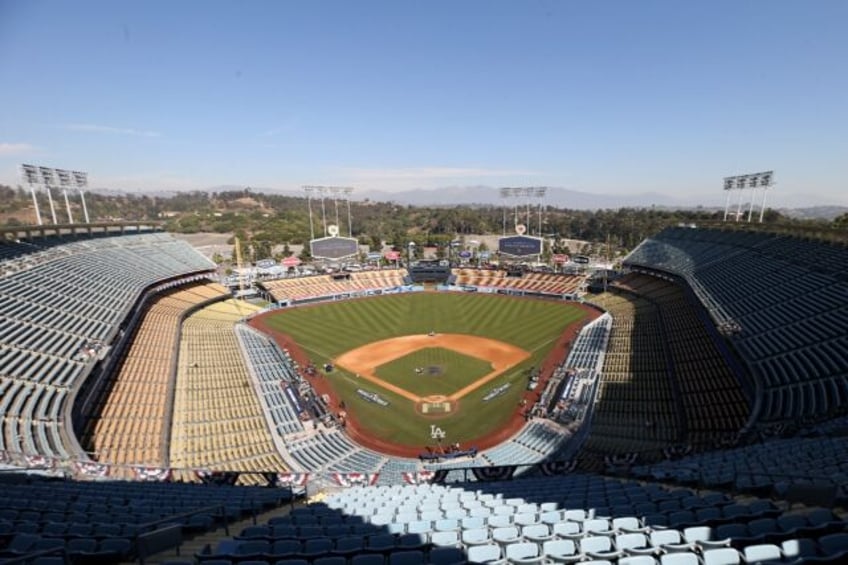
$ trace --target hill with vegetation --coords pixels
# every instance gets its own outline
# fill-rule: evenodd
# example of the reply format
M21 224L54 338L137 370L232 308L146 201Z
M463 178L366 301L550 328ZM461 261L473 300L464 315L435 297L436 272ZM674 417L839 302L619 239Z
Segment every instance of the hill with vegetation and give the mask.
M176 193L165 196L90 192L85 195L91 221L157 221L170 232L188 234L209 232L232 235L251 248L251 258L256 260L272 257L291 246L301 246L311 238L307 198L257 192L246 189L216 192L194 191ZM366 200L350 202L353 235L363 244L376 251L387 245L403 250L411 240L419 247L444 247L452 241L473 234L493 234L512 233L513 210L494 205L420 206ZM724 211L705 209L630 208L585 210L541 206L541 232L551 243L545 248L548 253L608 253L612 256L624 254L645 238L668 226L682 224L701 224L720 221ZM27 190L0 185L0 224L11 226L37 223L31 195ZM845 231L848 226L848 213L832 221L791 218L776 210L766 209L764 227L798 230L813 230L818 234ZM539 210L533 208L528 222L524 210L519 209L519 220L529 224L532 235L537 235ZM312 200L313 225L317 238L323 235L320 207ZM347 235L347 203L339 202L340 235ZM567 249L567 239L594 242L586 250ZM332 201L326 201L327 223L335 223L336 209ZM61 223L65 217L64 203L54 194L57 215ZM83 216L78 199L72 199L72 212L77 221ZM39 204L43 217L47 217L50 206L42 193Z

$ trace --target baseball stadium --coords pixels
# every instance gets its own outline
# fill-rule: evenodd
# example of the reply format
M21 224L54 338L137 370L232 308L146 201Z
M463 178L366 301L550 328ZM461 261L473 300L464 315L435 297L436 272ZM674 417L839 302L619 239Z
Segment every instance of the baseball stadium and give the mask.
M0 565L848 565L848 0L640 0L236 0L0 0L0 502Z
M262 300L241 300L216 278L215 264L186 242L154 225L124 222L6 227L0 247L2 433L0 451L6 500L0 503L1 559L10 562L314 563L318 565L383 563L542 562L642 563L841 562L848 537L843 519L848 454L848 322L848 249L843 244L731 223L667 228L643 240L600 285L591 268L565 273L520 269L521 259L539 252L543 239L523 234L501 237L497 269L426 260L400 265L395 253L376 270L289 277L255 283ZM339 261L356 243L336 235L312 240L313 254Z

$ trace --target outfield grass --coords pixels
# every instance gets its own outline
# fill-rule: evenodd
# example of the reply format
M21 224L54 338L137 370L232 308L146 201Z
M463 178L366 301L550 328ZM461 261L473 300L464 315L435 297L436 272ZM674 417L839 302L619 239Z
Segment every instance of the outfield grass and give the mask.
M429 434L430 424L437 424L448 433L446 441L468 444L505 424L513 413L526 386L526 369L542 363L559 336L570 325L587 317L584 311L568 303L475 294L426 292L323 304L281 311L267 318L267 326L290 335L319 367L342 353L372 342L397 336L437 332L475 335L504 341L530 352L532 357L462 398L459 412L438 417L418 415L409 400L338 368L326 377L365 431L387 441L412 445L432 444ZM356 388L377 392L391 403L387 408L367 402L356 394ZM492 389L506 382L511 383L507 393L489 402L483 402L481 398Z
M375 372L378 377L386 381L397 385L420 396L439 394L448 396L494 370L490 362L440 347L428 347L411 353L377 367ZM438 369L439 374L432 375L427 372L430 367ZM415 369L422 369L422 373L417 373Z

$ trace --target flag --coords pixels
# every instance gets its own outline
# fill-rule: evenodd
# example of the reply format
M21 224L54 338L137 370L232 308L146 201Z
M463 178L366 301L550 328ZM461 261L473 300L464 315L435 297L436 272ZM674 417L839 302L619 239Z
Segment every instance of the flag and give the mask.
M106 464L93 461L73 461L73 467L77 475L96 477L107 477L110 473L110 466Z
M285 472L281 473L276 473L276 486L297 487L305 487L309 478L309 473L296 473Z
M163 482L169 481L172 475L172 470L168 468L146 467L133 467L133 473L135 478L140 481Z
M374 485L377 481L379 477L379 473L333 473L333 477L338 484L344 487L359 486Z

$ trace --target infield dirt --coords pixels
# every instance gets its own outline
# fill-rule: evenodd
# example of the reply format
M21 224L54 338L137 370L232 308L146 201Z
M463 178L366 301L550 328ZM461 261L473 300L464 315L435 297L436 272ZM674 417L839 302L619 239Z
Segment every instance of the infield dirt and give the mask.
M470 392L489 382L513 366L530 357L530 353L522 349L501 341L477 336L458 334L431 334L401 336L373 342L344 353L334 360L335 364L347 370L415 402L421 401L421 397L376 376L375 369L384 364L426 347L439 347L455 351L462 354L486 360L492 364L493 371L476 380L449 396L449 400L458 400Z

